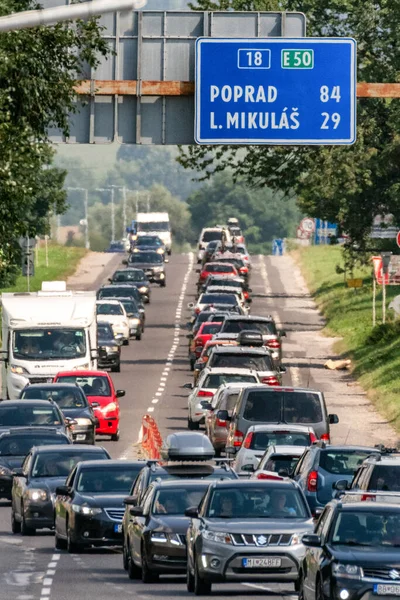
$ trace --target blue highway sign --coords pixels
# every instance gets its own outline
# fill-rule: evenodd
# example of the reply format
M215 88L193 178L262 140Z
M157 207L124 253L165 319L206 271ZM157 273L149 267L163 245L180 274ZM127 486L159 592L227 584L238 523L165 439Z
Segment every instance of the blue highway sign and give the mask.
M349 38L281 38L277 39L243 38L197 38L196 46L195 141L200 144L232 144L347 145L354 143L356 138L356 42Z

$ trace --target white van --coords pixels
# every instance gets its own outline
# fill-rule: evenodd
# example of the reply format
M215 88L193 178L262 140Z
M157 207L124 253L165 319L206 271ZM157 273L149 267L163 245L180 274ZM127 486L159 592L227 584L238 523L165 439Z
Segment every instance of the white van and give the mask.
M1 297L2 305L2 398L18 399L21 391L29 383L38 383L51 382L55 374L63 370L86 369L96 370L97 366L96 292L67 291L65 282L43 282L41 291L30 293L3 293Z
M198 244L197 262L200 264L203 258L204 252L209 242L216 240L221 241L224 239L227 244L231 243L231 238L229 230L227 228L219 226L209 227L203 228L200 234Z

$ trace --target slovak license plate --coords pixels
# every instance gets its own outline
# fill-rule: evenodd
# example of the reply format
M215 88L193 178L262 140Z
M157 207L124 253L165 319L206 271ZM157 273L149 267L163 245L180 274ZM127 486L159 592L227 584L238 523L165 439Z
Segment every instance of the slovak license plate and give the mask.
M115 524L114 527L114 532L117 533L122 533L122 524Z
M264 568L280 567L282 562L281 558L265 558L267 557L260 558L255 557L251 558L242 558L242 564L244 568L259 568L266 567Z
M400 584L375 584L373 588L374 593L378 595L381 595L386 596L384 595L400 596Z

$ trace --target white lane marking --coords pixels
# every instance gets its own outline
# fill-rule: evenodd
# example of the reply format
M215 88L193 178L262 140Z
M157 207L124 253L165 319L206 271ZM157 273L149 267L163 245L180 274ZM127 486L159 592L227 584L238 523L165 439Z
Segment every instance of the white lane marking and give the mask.
M294 366L290 366L290 370L292 378L292 381L293 387L301 387L302 383L301 382L301 377L300 370L299 368Z
M8 537L0 537L0 543L2 543L12 545L22 545L22 543L23 543L21 539Z
M53 578L44 578L43 582L43 586L50 587L51 587L51 586L53 582Z
M47 567L52 569L56 567L57 566L57 562L51 562L47 565L49 566Z
M61 555L59 554L53 554L52 559L50 560L55 561L59 560Z
M54 576L56 573L56 569L59 563L58 562L60 559L60 554L55 552L52 556L47 566L46 576L43 578L42 587L40 594L40 600L47 600L51 593L51 588L54 580Z
M270 593L274 593L272 589L260 584L248 583L241 583L241 585L248 587L265 591Z
M154 407L148 407L147 410L148 413L154 412Z
M158 403L159 400L156 398L152 400L153 405L154 404Z

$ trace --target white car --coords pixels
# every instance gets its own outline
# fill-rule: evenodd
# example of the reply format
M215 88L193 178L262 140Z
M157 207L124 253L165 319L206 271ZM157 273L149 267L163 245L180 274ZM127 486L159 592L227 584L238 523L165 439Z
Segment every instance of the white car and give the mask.
M268 448L260 462L256 471L251 475L251 479L261 479L278 480L283 479L289 475L293 470L308 446L273 445Z
M204 293L211 294L232 294L236 295L243 310L245 314L249 314L250 310L249 304L248 304L244 295L242 287L232 287L220 285L211 285L206 289Z
M200 425L205 423L205 417L208 409L202 403L208 406L218 388L225 383L252 383L257 384L259 381L257 372L247 369L222 368L210 369L206 369L200 374L195 388L192 383L185 384L184 387L192 390L188 398L188 428L192 430L199 429Z
M97 322L108 322L112 327L114 334L122 336L124 344L129 344L130 331L129 320L125 309L120 301L111 298L109 299L99 300L96 302Z
M232 293L211 293L205 292L200 295L198 299L196 304L192 302L187 305L189 309L193 310L194 314L198 314L204 310L209 306L213 306L215 305L219 307L226 305L226 307L239 307L242 313L244 309L241 303L240 299L236 294Z
M204 254L204 252L209 242L216 240L221 240L221 242L224 237L226 243L231 243L231 236L229 231L227 227L216 226L212 227L203 228L200 234L198 243L198 247L197 262L201 264Z
M267 449L273 445L297 446L301 447L308 446L317 441L317 437L312 427L304 425L282 424L261 424L251 426L248 430L241 447L235 457L234 470L240 475L247 475L256 470Z

